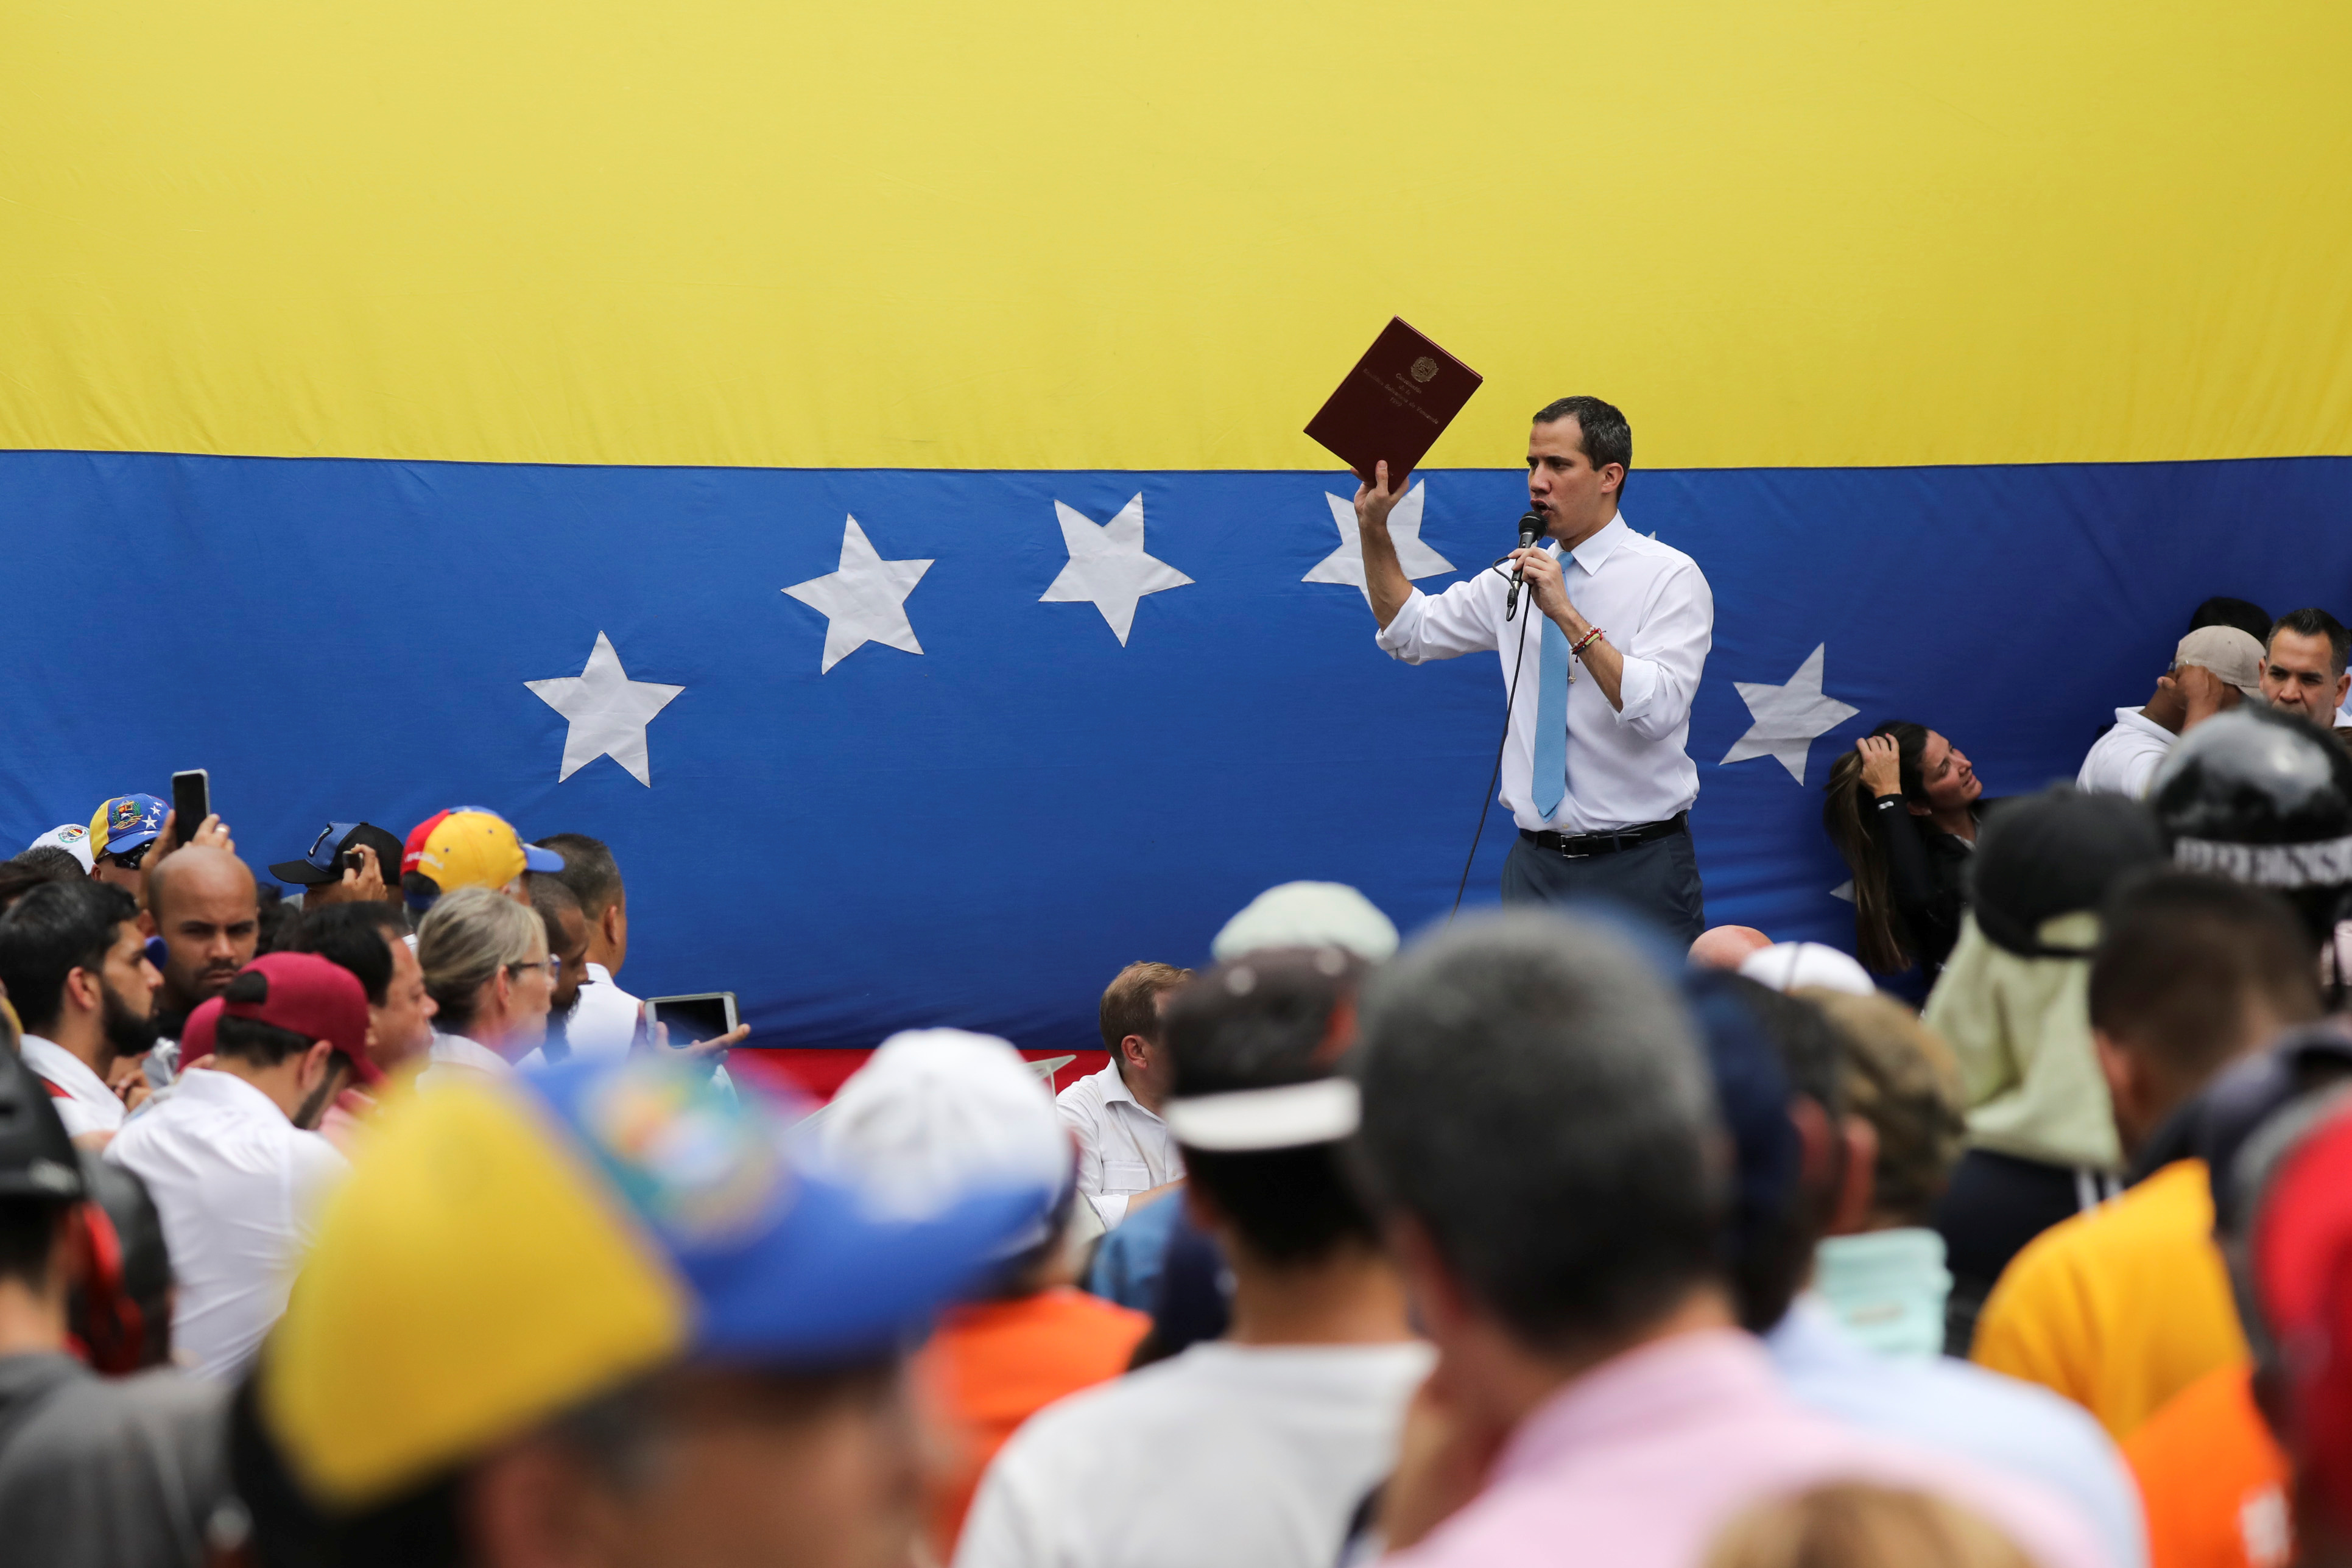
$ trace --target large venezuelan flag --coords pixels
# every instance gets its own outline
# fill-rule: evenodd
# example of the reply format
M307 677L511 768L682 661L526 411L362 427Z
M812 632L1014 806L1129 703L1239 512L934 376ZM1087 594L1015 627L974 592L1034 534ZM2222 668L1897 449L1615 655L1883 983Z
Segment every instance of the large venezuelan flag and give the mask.
M461 800L612 841L632 883L634 990L737 988L763 1043L856 1048L900 1025L968 1023L1039 1048L1086 1044L1097 988L1129 958L1196 959L1225 915L1277 879L1353 881L1410 928L1445 912L1485 789L1503 706L1490 661L1408 669L1377 652L1363 599L1328 566L1348 482L1298 429L1379 325L1402 312L1488 378L1423 477L1433 590L1509 547L1528 413L1570 391L1611 397L1636 431L1629 518L1698 558L1717 593L1717 639L1691 732L1704 789L1694 820L1713 918L1850 941L1818 804L1830 757L1873 720L1909 716L1950 734L1999 792L2068 775L2112 708L2142 700L2198 599L2352 606L2352 15L2309 4L1876 5L1251 4L633 3L45 6L17 3L0 51L0 489L9 567L0 635L0 849L199 764L256 863L295 854L331 816L405 825ZM601 636L653 717L588 739L529 683L582 675ZM1135 497L1153 573L1130 621L1052 589L1078 549L1133 553ZM1824 697L1759 738L1743 685L1778 713L1815 673ZM1494 821L1470 886L1488 900L1509 824Z

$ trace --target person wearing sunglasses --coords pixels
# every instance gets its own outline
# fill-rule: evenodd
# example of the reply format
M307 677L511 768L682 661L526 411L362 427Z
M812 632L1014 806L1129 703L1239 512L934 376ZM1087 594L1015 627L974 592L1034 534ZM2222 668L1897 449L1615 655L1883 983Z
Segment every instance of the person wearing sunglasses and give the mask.
M133 898L144 902L144 861L163 831L168 804L154 795L133 793L107 799L91 816L86 841L92 852L91 879L124 888Z

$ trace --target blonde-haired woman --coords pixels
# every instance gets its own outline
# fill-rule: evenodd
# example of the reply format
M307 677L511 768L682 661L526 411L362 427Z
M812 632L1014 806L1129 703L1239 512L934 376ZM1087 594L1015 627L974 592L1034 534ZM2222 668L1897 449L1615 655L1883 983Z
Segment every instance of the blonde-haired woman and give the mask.
M542 920L534 910L488 888L470 887L454 892L439 899L419 926L417 950L427 990L439 1008L429 1064L419 1083L428 1087L454 1071L502 1074L542 1042L555 979Z

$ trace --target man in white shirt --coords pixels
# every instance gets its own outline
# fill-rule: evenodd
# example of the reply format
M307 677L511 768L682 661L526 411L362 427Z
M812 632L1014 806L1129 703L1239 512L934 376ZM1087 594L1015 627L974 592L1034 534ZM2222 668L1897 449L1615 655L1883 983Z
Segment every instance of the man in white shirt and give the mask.
M1354 1130L1356 1091L1330 1064L1351 1037L1340 1012L1360 967L1328 950L1248 955L1213 968L1170 1003L1166 1039L1177 1065L1169 1112L1192 1170L1186 1200L1217 1240L1234 1276L1232 1322L1227 1335L1047 1406L1015 1432L984 1475L955 1554L956 1568L1189 1568L1196 1564L1250 1564L1254 1568L1322 1568L1337 1560L1353 1511L1394 1463L1405 1405L1433 1360L1408 1326L1402 1285L1337 1147Z
M1642 911L1688 943L1705 930L1703 894L1685 817L1698 792L1697 772L1685 749L1692 705L1712 638L1711 589L1691 557L1633 531L1618 507L1633 455L1630 427L1621 411L1595 397L1569 397L1538 411L1528 444L1530 507L1549 542L1512 553L1525 584L1515 591L1507 566L1482 571L1432 600L1413 588L1401 568L1386 521L1402 491L1391 491L1385 463L1355 496L1370 598L1382 650L1411 664L1489 651L1498 653L1508 705L1498 796L1520 830L1502 873L1505 903L1552 903L1601 894Z
M2078 773L2077 786L2084 790L2143 797L2155 772L2177 739L2208 717L2235 706L2241 699L2262 700L2263 646L2239 628L2216 625L2194 630L2178 643L2174 662L2144 707L2116 709L2116 724L2094 744Z
M1079 1147L1077 1190L1093 1204L1106 1228L1117 1228L1135 1200L1155 1197L1183 1176L1183 1164L1160 1113L1172 1081L1172 1063L1160 1044L1167 997L1192 978L1191 971L1159 963L1135 963L1122 969L1105 991L1099 1008L1100 1031L1111 1061L1104 1069L1072 1084L1055 1098L1059 1113Z
M25 1061L43 1082L71 1136L85 1149L101 1149L124 1124L126 1103L110 1086L119 1061L143 1054L155 1040L154 998L163 977L145 956L136 903L120 885L95 881L42 884L26 891L0 919L0 978L25 1030L20 1049Z
M625 886L608 846L585 834L561 833L538 841L537 846L562 857L562 868L552 873L575 895L588 929L583 977L578 986L577 1001L564 1021L564 1034L571 1054L591 1060L625 1056L638 1038L642 1005L640 999L619 987L614 977L625 963L628 945L628 922Z
M314 1231L319 1203L349 1166L315 1128L344 1083L382 1082L366 1051L369 1010L362 984L348 971L317 954L275 953L258 957L213 1001L214 1065L183 1073L171 1096L122 1129L104 1156L142 1177L156 1205L175 1269L174 1343L200 1375L225 1380L236 1377L285 1308L293 1274Z

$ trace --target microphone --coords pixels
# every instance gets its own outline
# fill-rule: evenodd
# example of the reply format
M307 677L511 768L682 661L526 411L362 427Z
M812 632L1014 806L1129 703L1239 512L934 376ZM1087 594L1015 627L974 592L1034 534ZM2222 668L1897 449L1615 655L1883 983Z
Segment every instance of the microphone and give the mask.
M1533 546L1544 530L1541 516L1531 508L1520 519L1517 549L1525 549ZM1507 598L1506 620L1514 617L1523 579L1523 570L1516 562L1510 589Z

